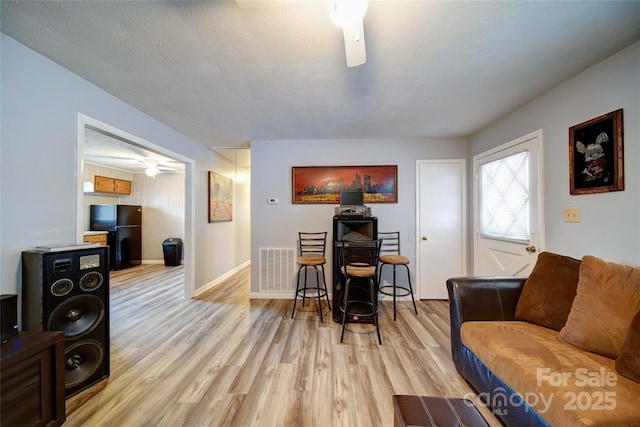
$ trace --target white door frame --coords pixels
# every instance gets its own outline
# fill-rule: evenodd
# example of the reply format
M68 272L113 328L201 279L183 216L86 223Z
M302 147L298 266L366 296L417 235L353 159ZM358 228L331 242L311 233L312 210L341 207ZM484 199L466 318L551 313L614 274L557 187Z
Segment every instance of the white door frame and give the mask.
M83 194L84 141L86 127L94 128L128 141L132 144L145 148L181 162L185 163L185 235L184 258L184 298L192 298L195 292L195 166L195 161L172 151L85 115L78 112L77 119L76 156L77 163L76 180L76 242L83 242L83 232L85 228L85 216Z
M537 235L538 242L537 247L537 253L544 251L545 247L544 196L543 151L543 132L541 128L535 131L491 149L473 156L473 216L473 274L478 274L478 270L477 261L479 256L478 249L479 228L478 223L479 208L478 189L477 164L479 160L493 154L499 153L501 151L508 150L516 146L532 139L537 139L537 166L535 170L532 170L532 175L537 178L535 184L537 187L537 206L538 214L535 218L531 217L532 223L536 220L535 225L530 225Z
M454 163L461 164L462 168L461 208L462 228L462 269L461 276L467 275L468 257L468 236L467 225L468 221L467 212L467 207L468 203L467 196L467 159L435 159L433 160L416 160L416 216L415 249L416 254L415 267L415 279L414 292L417 299L422 299L421 290L422 290L421 281L421 277L423 273L420 268L421 252L422 244L421 244L420 203L420 180L420 166L424 164L437 164Z

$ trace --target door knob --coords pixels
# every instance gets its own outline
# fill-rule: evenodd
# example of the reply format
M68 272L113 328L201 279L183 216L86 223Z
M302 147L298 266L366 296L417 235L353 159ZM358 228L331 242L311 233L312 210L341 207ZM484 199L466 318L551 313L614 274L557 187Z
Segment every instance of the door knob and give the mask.
M532 245L525 248L525 250L530 254L532 254L536 252L537 250L538 249L534 246Z
M426 236L422 236L422 240L425 241L429 240L428 239Z

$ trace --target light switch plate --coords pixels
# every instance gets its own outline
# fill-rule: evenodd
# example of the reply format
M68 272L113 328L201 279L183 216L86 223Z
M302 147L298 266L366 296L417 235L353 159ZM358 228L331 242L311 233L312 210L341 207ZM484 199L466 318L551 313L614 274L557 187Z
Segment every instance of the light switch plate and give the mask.
M273 205L278 204L278 198L268 198L267 200L268 204L269 204Z
M580 208L576 207L572 207L570 208L565 208L564 211L564 222L579 223L581 222L581 213Z

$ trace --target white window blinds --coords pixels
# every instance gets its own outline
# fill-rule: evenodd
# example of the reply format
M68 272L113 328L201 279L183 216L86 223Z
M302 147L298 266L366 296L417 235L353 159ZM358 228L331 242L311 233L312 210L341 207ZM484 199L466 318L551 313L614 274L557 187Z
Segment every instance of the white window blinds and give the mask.
M481 191L480 204L480 232L483 236L495 238L529 242L529 155L528 150L505 158L488 163L480 166L480 187Z

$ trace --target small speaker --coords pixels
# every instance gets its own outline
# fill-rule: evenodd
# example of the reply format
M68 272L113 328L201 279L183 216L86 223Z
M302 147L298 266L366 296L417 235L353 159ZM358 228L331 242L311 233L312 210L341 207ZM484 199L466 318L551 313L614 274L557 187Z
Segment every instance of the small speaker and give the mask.
M109 346L109 268L108 247L101 247L55 252L25 251L22 255L23 267L22 292L22 329L32 331L62 331L65 335L65 391L67 399L74 395L109 376L110 367Z
M17 300L18 296L13 294L4 294L0 296L0 303L1 315L0 313L1 342L3 343L7 342L10 337L18 333L17 314Z

